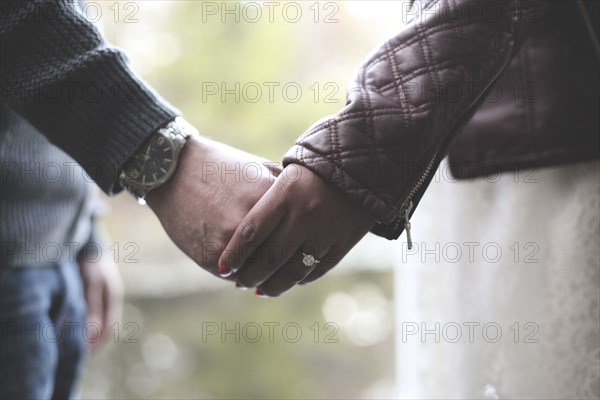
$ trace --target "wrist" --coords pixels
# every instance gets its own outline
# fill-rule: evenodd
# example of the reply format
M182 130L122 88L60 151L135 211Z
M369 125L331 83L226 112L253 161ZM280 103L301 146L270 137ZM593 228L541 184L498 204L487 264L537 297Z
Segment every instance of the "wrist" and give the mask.
M172 178L178 167L182 150L186 145L189 137L198 134L196 130L181 117L177 117L166 125L160 128L150 136L138 150L128 160L119 174L119 183L142 204L146 203L143 199L152 191L164 185Z

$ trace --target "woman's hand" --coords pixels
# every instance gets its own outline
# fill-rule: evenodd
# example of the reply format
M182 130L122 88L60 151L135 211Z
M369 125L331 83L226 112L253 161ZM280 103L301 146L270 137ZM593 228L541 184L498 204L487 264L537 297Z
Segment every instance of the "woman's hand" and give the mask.
M235 232L220 258L220 271L233 271L230 278L235 280L240 287L256 287L258 295L277 296L292 288L295 284L311 282L324 274L338 263L346 254L374 225L375 221L364 209L338 190L325 182L310 170L300 165L292 164L286 167L273 185L245 217ZM318 262L311 263L311 258L305 256L313 256Z

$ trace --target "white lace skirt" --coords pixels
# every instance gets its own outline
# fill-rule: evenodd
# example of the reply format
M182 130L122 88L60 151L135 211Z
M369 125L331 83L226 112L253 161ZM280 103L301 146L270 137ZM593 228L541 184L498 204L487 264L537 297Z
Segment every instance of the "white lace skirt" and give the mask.
M469 182L452 182L447 165L443 164L412 219L412 234L415 245L411 251L402 242L396 265L396 325L397 389L399 398L599 398L600 391L600 162L588 162L574 165L510 173Z

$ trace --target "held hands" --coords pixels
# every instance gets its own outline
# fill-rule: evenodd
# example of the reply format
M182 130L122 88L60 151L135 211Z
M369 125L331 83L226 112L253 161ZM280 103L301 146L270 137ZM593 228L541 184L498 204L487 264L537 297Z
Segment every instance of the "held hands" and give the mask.
M299 283L308 283L320 277L336 265L346 254L374 225L375 221L365 210L303 166L291 164L282 171L277 164L226 145L203 138L191 137L183 148L177 170L168 182L148 194L146 200L175 244L199 265L214 275L235 281L237 286L243 288L256 288L257 295L278 296ZM313 256L316 261L310 264L308 256Z
M276 164L223 144L203 138L190 137L180 156L180 161L175 173L167 183L151 191L146 198L148 204L159 219L168 235L181 250L203 268L219 277L217 266L220 254L245 216L272 185L281 170Z
M347 253L374 225L375 221L364 209L308 169L300 165L290 164L285 168L276 181L240 222L233 234L219 260L219 271L222 276L236 281L237 287L256 288L257 295L278 296L298 284L311 282L323 275L337 264ZM312 262L311 255L319 262ZM257 199L253 196L250 201Z

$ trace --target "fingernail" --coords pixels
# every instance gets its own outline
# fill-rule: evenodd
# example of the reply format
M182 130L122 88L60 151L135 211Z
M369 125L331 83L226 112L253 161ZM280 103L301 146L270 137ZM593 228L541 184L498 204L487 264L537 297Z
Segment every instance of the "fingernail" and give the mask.
M269 297L263 293L258 287L255 291L255 295L258 297L260 297L264 298Z
M237 289L242 290L248 290L248 288L244 286L237 282L236 281L235 285Z
M218 267L218 272L221 277L228 277L232 272L233 271L221 263Z

